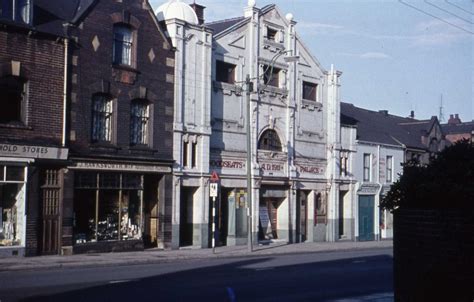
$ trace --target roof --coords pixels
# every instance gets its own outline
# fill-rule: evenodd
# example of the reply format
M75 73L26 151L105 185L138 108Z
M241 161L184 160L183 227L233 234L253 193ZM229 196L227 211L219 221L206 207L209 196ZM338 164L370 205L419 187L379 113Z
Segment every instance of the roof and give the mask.
M228 19L206 23L205 26L211 28L213 31L215 35L220 33L233 26L241 22L247 18L243 17L231 18L233 19Z
M76 22L88 9L96 0L35 0L33 3L33 15L32 24L23 24L6 19L0 19L0 23L26 28L38 32L45 33L57 36L66 36L66 30L65 32L64 24Z
M158 7L155 13L159 21L162 21L172 19L177 19L182 20L188 23L196 25L199 24L198 18L193 8L189 5L179 0L171 0Z
M447 135L452 134L471 134L472 131L474 131L474 121L470 121L472 122L466 122L455 124L441 124L443 132Z
M423 121L413 119L389 114L385 111L373 111L357 107L352 104L341 102L341 122L353 125L354 121L357 126L357 139L362 141L393 145L404 145L411 148L424 149L427 147L422 144L421 136L430 130L437 121L436 119L425 120Z

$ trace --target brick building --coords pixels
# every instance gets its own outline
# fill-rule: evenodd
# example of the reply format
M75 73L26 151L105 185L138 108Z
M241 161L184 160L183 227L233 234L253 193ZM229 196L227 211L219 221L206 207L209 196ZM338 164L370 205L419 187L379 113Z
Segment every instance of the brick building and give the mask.
M85 0L51 4L76 9L70 20L69 34L72 42L70 49L70 115L69 134L71 163L65 180L63 239L62 243L64 252L109 251L141 249L145 246L157 247L167 247L171 240L171 185L173 134L174 51L160 28L148 1L124 0L89 1Z
M62 24L55 21L42 6L45 1L30 1L8 0L0 3L0 100L1 104L0 117L0 256L14 256L44 254L57 250L59 238L61 203L62 190L61 189L62 177L68 154L65 133L65 99L64 95L65 53L67 43Z

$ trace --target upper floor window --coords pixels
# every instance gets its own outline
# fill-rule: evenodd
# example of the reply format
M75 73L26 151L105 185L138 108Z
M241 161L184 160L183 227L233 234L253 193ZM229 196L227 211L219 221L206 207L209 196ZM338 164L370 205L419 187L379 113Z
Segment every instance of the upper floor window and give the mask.
M272 130L266 130L262 135L258 143L258 149L264 150L277 151L282 151L282 146L280 140L276 131Z
M267 39L269 40L276 41L277 39L278 31L274 29L270 28L267 28Z
M316 101L317 99L317 93L316 95L317 89L317 84L304 81L303 82L303 99L307 100Z
M264 72L263 76L264 84L269 86L278 87L279 87L279 76L281 69L277 68L272 66L264 65Z
M393 180L393 157L391 156L387 156L386 159L386 181L387 183L391 183Z
M1 0L0 13L0 17L10 19L19 22L30 24L31 20L31 8L32 10L31 0Z
M0 123L25 122L26 108L27 83L22 79L18 77L14 76L6 76L0 78L0 99L1 103L0 118Z
M221 82L229 83L230 84L234 84L235 82L235 71L236 65L217 60L216 63L216 81Z
M366 154L363 154L363 181L370 181L371 179L371 156L372 155L364 153Z
M348 174L348 173L349 153L346 151L341 151L340 156L340 175L343 176L347 176Z
M131 104L131 109L130 132L130 141L132 145L147 145L149 142L149 125L150 113L149 104L144 100L134 100Z
M92 108L92 140L96 142L101 141L106 142L110 142L112 139L112 129L113 107L113 101L109 96L105 95L96 95L93 97Z
M114 26L114 33L113 56L113 64L132 66L132 56L134 39L133 38L133 33L132 29L128 26L123 24L119 24Z

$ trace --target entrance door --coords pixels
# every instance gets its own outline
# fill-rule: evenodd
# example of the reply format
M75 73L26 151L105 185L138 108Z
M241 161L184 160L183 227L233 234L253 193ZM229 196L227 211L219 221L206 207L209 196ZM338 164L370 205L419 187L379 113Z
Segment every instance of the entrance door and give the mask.
M61 197L60 174L59 170L46 170L43 177L42 196L42 231L41 254L45 255L58 254L60 249L60 237Z
M183 187L181 192L180 215L180 246L189 246L193 245L193 201L195 190L194 188L189 188Z
M300 191L299 196L299 204L298 220L299 222L298 229L299 239L298 237L299 242L303 242L307 240L307 194L304 192Z
M359 241L369 241L374 240L374 195L360 195L359 198Z
M154 175L146 175L144 179L144 190L143 194L144 208L143 207L144 215L144 232L143 236L145 247L150 248L158 247L159 220L159 201L158 192L159 188L160 176Z

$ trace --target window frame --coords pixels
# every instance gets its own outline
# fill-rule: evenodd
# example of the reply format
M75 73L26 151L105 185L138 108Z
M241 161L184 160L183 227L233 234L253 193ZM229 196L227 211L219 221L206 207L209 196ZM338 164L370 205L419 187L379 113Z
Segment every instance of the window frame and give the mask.
M19 124L26 125L27 117L27 106L29 86L28 80L18 76L6 75L0 78L0 90L4 92L7 91L12 94L11 99L10 97L5 101L9 103L14 102L18 103L13 107L17 107L15 110L14 117L9 118L5 115L5 121L0 115L0 124ZM2 114L6 113L5 112L5 107L2 108Z
M1 0L0 5L0 18L8 19L30 25L32 22L32 8L33 10L32 0Z
M91 136L91 141L95 143L112 143L113 139L114 129L114 102L113 98L109 95L105 94L96 94L92 96L92 101ZM97 111L96 102L100 101L99 100L105 103L102 106L101 110ZM96 123L101 123L102 122L105 126L104 130L96 130L96 128L100 128L102 126ZM101 134L102 131L105 134Z
M216 60L215 71L215 79L218 83L219 82L231 84L235 84L236 78L236 69L237 65L223 61L224 60Z
M138 145L147 146L151 144L150 137L151 110L151 108L149 101L145 99L133 99L130 104L130 145ZM135 110L134 111L134 107L142 106L146 108L140 108L140 114L134 114ZM137 133L138 130L141 133Z
M262 134L258 142L258 149L261 150L279 152L283 152L283 147L281 143L281 140L278 134L275 130L271 129L266 129Z
M371 180L372 173L371 172L371 154L369 153L364 153L363 156L363 181L366 182L370 182Z
M268 65L264 65L263 68L263 81L264 85L277 88L280 88L280 72L283 70L280 68Z
M113 25L113 46L112 61L114 65L123 66L135 67L135 60L134 56L135 54L136 40L136 36L135 31L129 24L123 23L118 23ZM124 35L120 38L116 37L119 33L124 34L125 31L127 35ZM121 52L118 54L118 50L120 46ZM128 41L124 38L128 35Z
M305 81L303 81L302 86L302 99L305 100L313 102L317 102L318 98L318 84L316 83ZM309 85L310 86L312 86L308 88L312 89L312 92L310 93L310 97L308 99L306 92L306 88L307 90Z
M389 155L387 156L386 157L386 182L388 183L392 183L393 181L393 156Z

